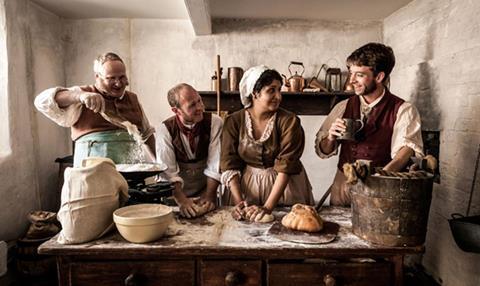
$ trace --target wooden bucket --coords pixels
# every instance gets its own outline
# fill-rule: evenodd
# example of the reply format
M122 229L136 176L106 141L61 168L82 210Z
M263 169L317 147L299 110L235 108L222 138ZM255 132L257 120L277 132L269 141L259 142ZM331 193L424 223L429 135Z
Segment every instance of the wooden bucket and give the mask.
M370 176L363 183L361 181L352 187L352 223L353 233L366 240L377 244L389 246L413 246L422 245L425 241L426 232L433 184L433 175L421 178L404 178L384 176Z

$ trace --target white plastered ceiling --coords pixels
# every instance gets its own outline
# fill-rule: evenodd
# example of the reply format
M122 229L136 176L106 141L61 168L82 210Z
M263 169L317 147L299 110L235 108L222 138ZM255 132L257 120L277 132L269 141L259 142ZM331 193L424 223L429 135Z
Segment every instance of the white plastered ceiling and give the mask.
M381 20L411 2L412 0L297 0L175 0L31 0L34 2L61 17L74 19L91 18L145 18L168 19L189 19L197 35L211 34L211 19L216 18L257 19L300 19L323 20Z

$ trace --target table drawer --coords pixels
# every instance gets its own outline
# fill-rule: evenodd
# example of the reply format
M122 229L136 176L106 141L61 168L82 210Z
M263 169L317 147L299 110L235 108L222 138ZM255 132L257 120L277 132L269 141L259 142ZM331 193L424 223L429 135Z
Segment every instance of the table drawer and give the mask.
M342 262L310 263L290 263L270 263L267 267L267 273L268 285L274 286L289 285L310 285L343 286L388 286L393 284L393 266L387 262L368 262L364 263Z
M200 264L200 273L201 285L208 286L214 286L218 285L225 286L255 286L262 285L262 262L259 260L203 260Z
M173 285L177 286L190 285L194 285L195 280L195 266L194 261L123 261L121 262L113 261L111 262L82 262L70 264L70 285L74 286L89 285L100 285L104 286L111 285L143 285L147 286L160 285Z

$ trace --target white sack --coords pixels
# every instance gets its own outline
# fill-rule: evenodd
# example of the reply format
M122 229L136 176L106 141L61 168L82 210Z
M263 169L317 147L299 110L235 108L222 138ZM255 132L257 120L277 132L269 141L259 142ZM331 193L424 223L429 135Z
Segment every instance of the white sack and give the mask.
M107 158L88 158L81 164L88 167L69 168L65 169L64 182L61 195L61 206L57 216L62 226L62 229L58 238L58 242L64 244L71 244L82 243L96 239L100 237L110 230L114 226L112 213L128 198L128 186L126 181L116 169L113 161Z

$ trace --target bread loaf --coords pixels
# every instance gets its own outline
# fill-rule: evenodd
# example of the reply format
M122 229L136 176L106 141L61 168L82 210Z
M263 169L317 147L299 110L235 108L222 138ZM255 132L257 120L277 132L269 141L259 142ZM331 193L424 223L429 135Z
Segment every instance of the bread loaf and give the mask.
M310 232L316 232L320 231L323 227L323 221L317 213L313 207L301 204L295 204L292 208L290 212L282 218L282 225L290 229L295 230Z

